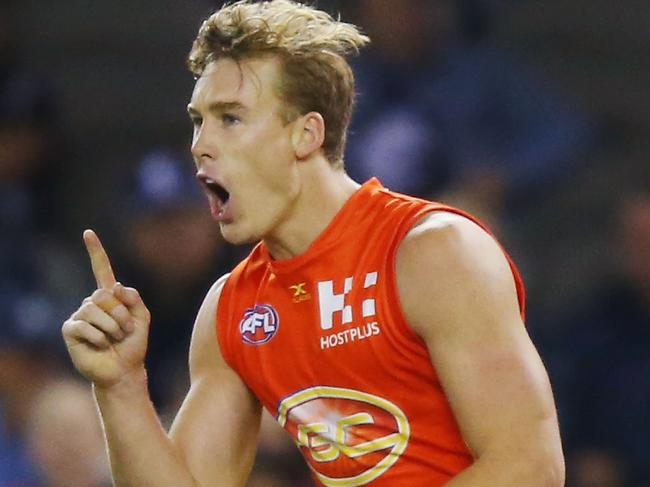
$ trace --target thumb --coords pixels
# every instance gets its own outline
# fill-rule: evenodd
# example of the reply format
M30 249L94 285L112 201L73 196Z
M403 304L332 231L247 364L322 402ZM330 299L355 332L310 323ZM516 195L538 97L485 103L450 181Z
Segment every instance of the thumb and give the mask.
M121 283L117 283L114 288L114 294L127 308L132 315L133 316L147 322L150 320L150 313L143 301L139 293L136 289L129 287L124 287Z

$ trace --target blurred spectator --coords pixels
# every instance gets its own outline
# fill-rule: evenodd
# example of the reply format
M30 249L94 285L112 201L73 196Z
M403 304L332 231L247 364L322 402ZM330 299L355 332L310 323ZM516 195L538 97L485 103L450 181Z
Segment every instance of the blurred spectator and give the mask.
M4 326L22 330L26 333L34 332L34 327L48 327L56 304L46 291L49 279L45 274L46 265L42 257L44 253L44 239L52 225L56 226L56 208L52 203L51 192L55 181L49 176L53 171L51 155L55 152L51 133L54 120L52 94L47 82L34 78L15 65L5 47L0 45L0 229L0 311L9 322Z
M164 413L175 413L178 402L185 394L188 383L187 359L193 320L206 293L213 282L231 269L233 263L232 248L225 246L220 236L218 226L211 218L206 201L194 176L194 170L189 150L155 149L145 155L135 168L125 188L116 196L120 201L118 210L120 242L115 271L122 282L138 289L152 314L152 321L146 365L153 400Z
M32 335L26 339L9 335L3 330L0 341L0 487L29 487L38 485L38 469L28 451L25 438L27 425L29 425L29 409L39 391L48 378L57 368L58 363L48 350L50 343L40 344Z
M7 31L8 18L0 9L0 188L3 194L1 207L4 218L31 218L33 223L48 229L56 228L56 219L58 213L53 205L57 171L55 164L61 152L56 124L56 103L50 83L29 72L19 61L18 51L12 46ZM14 215L7 215L11 210Z
M569 314L568 332L564 335L566 380L559 381L558 398L562 408L569 463L576 467L568 470L573 487L609 486L642 487L650 486L650 445L650 423L648 419L650 407L650 251L650 185L643 189L626 195L617 215L617 243L612 249L612 262L618 265L601 290L575 311ZM594 479L594 465L599 465L598 475L603 481L598 484Z
M610 451L604 450L593 450L583 449L577 455L570 457L570 478L569 482L571 487L625 487L630 485L625 482L625 475L621 462L616 454Z
M390 188L439 199L442 191L452 190L460 195L452 200L472 199L470 206L502 209L508 203L531 199L533 192L540 192L566 170L567 166L586 145L587 133L585 122L562 102L545 83L521 69L503 52L476 42L484 36L490 10L485 2L460 2L449 0L359 0L354 7L356 19L368 32L373 42L370 50L361 56L355 66L359 94L358 107L353 123L346 163L351 174L361 180L376 174Z
M112 485L100 422L97 413L97 409L89 385L76 379L68 378L60 378L49 381L35 398L29 410L28 434L27 434L29 449L39 466L43 487L108 487Z
M0 314L2 318L0 329L0 458L0 486L34 485L35 469L24 448L24 439L27 410L41 384L60 363L56 353L64 353L57 324L63 321L68 310L66 298L74 285L61 286L55 270L64 267L69 260L57 250L54 236L58 223L53 194L58 150L54 128L55 122L54 98L48 82L30 74L18 64L5 30L0 26ZM67 284L74 282L74 274L69 266L59 274ZM0 24L6 19L0 13Z

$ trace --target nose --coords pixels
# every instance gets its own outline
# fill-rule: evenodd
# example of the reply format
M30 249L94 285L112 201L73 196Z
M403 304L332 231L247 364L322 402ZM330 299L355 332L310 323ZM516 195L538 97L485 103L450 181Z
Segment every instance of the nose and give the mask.
M192 141L191 152L198 168L200 169L201 163L216 159L216 146L214 137L210 137L210 132L208 124L204 121L201 125L195 128Z

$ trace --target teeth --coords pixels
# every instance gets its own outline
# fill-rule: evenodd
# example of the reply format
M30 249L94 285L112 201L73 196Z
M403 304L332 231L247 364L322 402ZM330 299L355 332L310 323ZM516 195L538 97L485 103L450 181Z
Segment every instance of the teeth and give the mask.
M201 179L205 185L210 191L213 194L224 204L229 200L230 195L228 191L223 187L215 180L210 178L205 177Z

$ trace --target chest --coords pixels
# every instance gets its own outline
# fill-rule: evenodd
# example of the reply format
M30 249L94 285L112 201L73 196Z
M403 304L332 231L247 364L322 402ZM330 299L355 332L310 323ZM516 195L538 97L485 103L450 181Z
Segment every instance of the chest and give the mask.
M235 320L240 316L237 326L241 341L242 352L252 359L262 360L266 357L272 357L276 361L282 362L283 354L301 352L315 353L341 347L370 337L376 328L379 311L378 303L385 299L384 278L380 271L372 269L358 271L320 277L307 274L277 275L270 273L260 282L249 305L240 306L235 312Z

